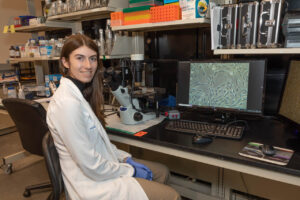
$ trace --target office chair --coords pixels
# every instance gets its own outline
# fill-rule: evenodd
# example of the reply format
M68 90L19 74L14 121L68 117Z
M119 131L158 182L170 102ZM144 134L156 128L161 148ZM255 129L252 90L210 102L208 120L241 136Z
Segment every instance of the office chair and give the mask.
M59 200L60 198L64 193L64 185L61 170L59 159L59 157L52 137L49 131L47 133L44 137L42 145L47 168L48 172L53 188L52 192L48 198L47 200Z
M48 127L46 121L46 111L40 103L33 101L24 99L12 98L2 99L2 102L10 116L14 122L18 130L22 145L25 150L26 151L32 154L43 156L42 144L42 140L44 136L48 131ZM24 197L28 197L31 195L31 191L37 189L50 188L51 186L50 182L45 183L40 184L27 186L23 194Z

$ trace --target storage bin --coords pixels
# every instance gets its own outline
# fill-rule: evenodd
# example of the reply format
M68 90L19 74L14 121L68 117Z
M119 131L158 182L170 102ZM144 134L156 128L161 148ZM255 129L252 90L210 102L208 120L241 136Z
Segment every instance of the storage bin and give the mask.
M150 23L151 20L150 9L153 6L151 6L147 5L149 6L145 6L130 8L125 8L123 9L124 17L124 25L129 25L146 23Z
M151 21L152 23L168 21L180 20L181 18L181 10L179 5L166 5L162 6L153 7L150 9L151 17Z
M124 22L124 16L123 12L114 12L112 13L111 14L111 24L112 28L114 26L122 26Z
M163 0L130 0L129 2L129 6L130 8L144 6L150 5L152 6L156 6L163 5Z
M174 3L175 2L179 2L179 0L164 0L164 4Z

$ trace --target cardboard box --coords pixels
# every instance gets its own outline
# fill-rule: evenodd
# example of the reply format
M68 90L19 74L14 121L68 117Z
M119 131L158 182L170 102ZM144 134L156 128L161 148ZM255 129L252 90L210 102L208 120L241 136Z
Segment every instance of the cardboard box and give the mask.
M183 20L187 19L204 18L209 18L209 13L208 15L209 7L209 0L179 0L180 6L182 10L182 18Z

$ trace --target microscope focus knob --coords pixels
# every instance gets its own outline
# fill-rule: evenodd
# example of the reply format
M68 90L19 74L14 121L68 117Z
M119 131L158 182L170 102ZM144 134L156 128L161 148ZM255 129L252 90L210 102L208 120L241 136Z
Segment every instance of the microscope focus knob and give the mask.
M141 121L143 119L143 115L139 112L135 112L133 117L135 121Z

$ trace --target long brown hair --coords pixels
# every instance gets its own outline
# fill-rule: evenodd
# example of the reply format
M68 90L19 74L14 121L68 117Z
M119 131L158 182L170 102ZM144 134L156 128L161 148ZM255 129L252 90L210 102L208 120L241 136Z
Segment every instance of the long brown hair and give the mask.
M97 62L98 64L97 69L93 78L90 84L85 88L83 92L83 96L87 99L91 107L95 114L103 125L106 125L102 108L103 104L104 106L103 90L103 86L102 77L100 72L102 67L103 67L102 64L99 59L99 53L97 45L94 43L92 39L84 35L80 34L76 34L69 37L68 38L65 42L60 55L61 65L60 64L61 71L64 76L68 75L69 71L68 68L65 68L62 62L62 58L65 58L66 61L69 62L69 57L72 52L78 48L83 47L81 46L86 46L91 49L97 53Z

